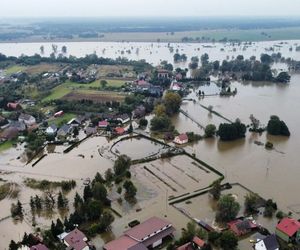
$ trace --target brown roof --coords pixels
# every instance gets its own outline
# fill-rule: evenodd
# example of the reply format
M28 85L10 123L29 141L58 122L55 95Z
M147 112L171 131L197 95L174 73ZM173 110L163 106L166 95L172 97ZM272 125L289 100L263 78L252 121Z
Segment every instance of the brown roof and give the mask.
M124 250L133 249L133 248L137 250L145 250L147 249L144 245L125 235L124 235L119 238L108 243L102 247L106 250Z
M40 243L39 244L34 246L30 247L30 250L49 250L46 246Z
M187 134L181 134L177 137L182 141L188 140L188 138Z
M68 244L70 246L75 250L81 250L88 246L84 239L86 239L86 236L81 231L76 228L67 235L64 239Z
M14 127L10 127L6 129L0 134L0 138L8 140L11 139L16 138L18 135L18 129Z
M146 237L162 229L163 228L168 226L172 224L170 222L163 219L161 219L157 217L153 217L140 224L131 229L127 230L124 234L129 236L130 237L139 241L141 241Z

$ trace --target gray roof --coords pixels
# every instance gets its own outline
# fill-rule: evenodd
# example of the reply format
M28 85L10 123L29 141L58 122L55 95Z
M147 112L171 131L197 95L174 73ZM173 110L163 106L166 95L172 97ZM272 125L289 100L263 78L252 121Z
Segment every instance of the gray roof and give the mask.
M273 234L268 236L263 240L267 250L274 250L279 249L279 245L277 241L276 236Z
M20 113L19 119L26 120L27 121L31 119L36 119L34 117L28 114L22 113L21 115Z

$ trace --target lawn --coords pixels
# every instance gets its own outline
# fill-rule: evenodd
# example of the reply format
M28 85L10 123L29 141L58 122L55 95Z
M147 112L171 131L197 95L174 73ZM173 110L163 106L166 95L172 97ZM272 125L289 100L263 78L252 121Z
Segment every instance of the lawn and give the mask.
M2 152L9 149L13 146L13 142L11 141L7 141L5 142L0 144L0 152Z
M92 89L95 88L101 88L100 81L101 80L97 80L93 82L88 84L81 84L69 81L66 82L52 89L51 94L43 99L42 101L44 102L59 99L72 92L76 91L86 93L87 90L90 93L99 93L99 91L95 90ZM108 79L110 80L105 80L108 82L107 87L120 87L124 84L124 80L112 80Z
M21 71L25 70L26 68L25 66L15 65L13 66L11 66L6 69L5 68L5 73L8 75L10 75L18 72Z
M66 84L63 84L58 86L53 89L52 90L50 95L46 97L42 100L43 102L59 99L71 92L73 90L70 88L68 88Z
M62 116L57 118L54 118L50 120L48 120L48 123L49 125L54 124L58 127L59 127L63 124L69 122L71 119L76 117L76 115L72 113L67 113Z
M101 80L103 80L107 81L107 87L119 87L123 86L125 82L124 80L112 79L98 79L100 80L96 80L88 84L82 84L69 81L68 81L62 85L64 85L68 87L83 89L96 88L102 87L100 83Z

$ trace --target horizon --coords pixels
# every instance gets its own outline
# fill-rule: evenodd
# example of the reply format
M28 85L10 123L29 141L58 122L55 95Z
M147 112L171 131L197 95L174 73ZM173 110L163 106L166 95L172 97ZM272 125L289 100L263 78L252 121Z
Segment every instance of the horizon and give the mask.
M163 1L157 0L146 1L132 0L123 1L121 0L112 0L108 3L103 0L87 0L83 2L78 0L66 0L62 2L58 0L46 1L42 3L38 0L27 0L25 6L22 0L3 0L3 4L0 13L1 18L25 18L44 17L48 18L52 17L56 18L61 17L158 17L162 16L169 17L179 17L190 16L194 17L201 16L211 17L222 16L235 16L239 17L246 16L255 16L276 17L285 16L289 17L294 16L299 16L300 3L292 0L278 0L275 5L273 0L255 0L251 1L229 0L225 1L221 0L212 0L208 1L200 0L188 0L184 2L180 0L167 0Z

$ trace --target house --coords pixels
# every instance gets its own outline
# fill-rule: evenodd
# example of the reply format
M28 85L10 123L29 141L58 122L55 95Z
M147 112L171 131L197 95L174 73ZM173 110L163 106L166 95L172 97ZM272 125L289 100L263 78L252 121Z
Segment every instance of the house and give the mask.
M156 217L152 217L144 222L124 232L124 233L121 237L106 244L103 248L105 250L145 250L155 248L161 245L164 239L168 237L172 237L175 230L171 223L166 220Z
M22 109L21 105L18 103L13 102L9 102L8 104L7 102L7 108L13 110L18 110Z
M196 236L195 236L192 241L185 244L177 248L176 250L199 250L204 249L204 248L206 245L205 241L204 241L198 237Z
M256 250L279 250L279 245L277 241L276 237L273 233L272 235L267 236L264 238L259 240L255 243L254 248Z
M17 128L12 127L8 127L10 128L6 128L1 134L0 132L0 141L4 141L13 139L17 137L19 132Z
M278 237L287 243L295 241L299 243L300 241L300 222L294 219L286 217L287 218L283 218L276 227L276 231L275 232Z
M176 136L173 142L176 144L182 145L188 143L188 138L187 134L181 134L177 136Z
M48 250L48 248L43 244L40 243L31 247L30 246L30 250Z
M124 124L130 121L130 117L126 114L121 114L123 115L118 115L116 119L118 121L122 123L123 124Z
M123 135L125 133L125 129L121 127L116 127L114 130L117 135Z
M10 127L15 128L20 132L22 132L26 130L26 126L24 122L16 121L11 121L10 124L9 128Z
M87 136L89 136L97 133L97 129L94 127L86 127L85 132Z
M22 122L26 124L26 126L31 126L35 124L36 124L36 119L32 116L31 115L22 113L22 115L21 113L18 119L19 122Z
M145 116L146 112L146 108L142 105L138 106L133 112L133 118L140 118Z
M57 112L54 114L54 117L60 117L64 115L64 112L62 110Z
M227 224L228 227L230 231L232 231L237 236L241 236L245 235L249 233L253 230L257 228L257 224L252 221L249 219L237 219L228 223Z
M67 249L74 250L89 250L90 248L88 244L88 240L84 233L79 230L80 229L75 228L74 230L68 233L64 233L64 235L59 235L61 236L60 238L67 247Z
M172 91L178 91L182 90L182 85L180 83L176 82L172 82L170 88Z
M47 128L45 132L46 132L47 135L55 135L57 131L57 126L54 124L51 125Z
M99 121L98 126L100 128L105 129L109 126L109 122L105 120L101 121Z
M169 71L164 69L158 69L157 72L157 78L162 79L168 79L169 77Z
M78 126L79 126L84 122L85 118L84 116L78 116L78 117L71 119L68 123L69 125Z
M67 124L64 124L57 132L57 136L60 137L66 137L68 135L72 132L72 126Z

